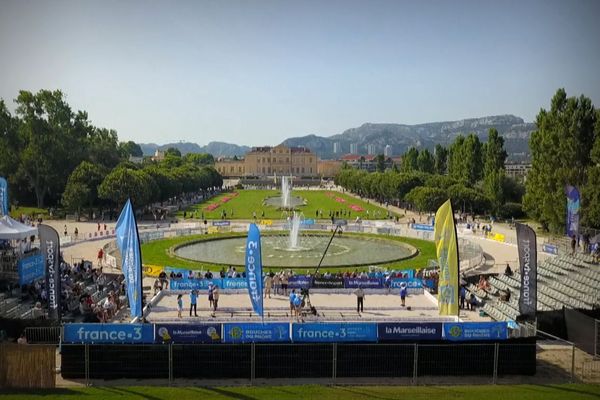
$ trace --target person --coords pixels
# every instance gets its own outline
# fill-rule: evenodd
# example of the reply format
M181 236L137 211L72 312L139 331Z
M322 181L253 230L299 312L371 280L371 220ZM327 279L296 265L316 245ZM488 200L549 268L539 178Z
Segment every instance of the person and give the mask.
M295 313L298 321L300 322L302 313L301 311L302 309L302 302L303 304L302 298L300 295L296 295L294 298L293 304Z
M471 292L469 301L470 309L471 311L475 311L475 309L477 305L477 300L474 294L472 293Z
M278 273L273 276L273 277L274 294L276 295L280 294L281 284L281 273Z
M218 286L215 285L213 289L213 316L214 316L216 312L218 307L218 303L219 297L220 295Z
M75 240L79 239L78 238L78 232L79 232L77 227L75 227L74 232Z
M461 286L459 294L460 296L460 309L464 309L465 307L466 290L464 286Z
M356 289L354 293L357 297L357 312L363 312L364 306L364 300L365 294L363 288L362 290L362 285L359 285L357 289Z
M24 332L23 332L18 339L17 342L20 345L24 345L28 344L27 339Z
M402 282L401 285L400 290L401 306L404 307L405 307L406 298L407 294L407 287L405 282Z
M212 283L208 285L208 293L209 307L212 308L213 308L213 306L214 296L213 298L214 287Z
M100 248L98 252L97 259L97 263L99 267L102 267L102 261L104 257L104 253L102 248Z
M267 298L267 294L269 299L270 297L271 299L271 290L273 282L273 279L270 274L268 274L265 276L264 283L265 287L264 292L264 298Z
M67 232L68 234L67 229L67 225L64 225L64 236L67 236Z
M154 282L153 286L154 292L155 297L160 290L160 284L158 279L157 278Z
M191 318L192 314L192 308L194 311L194 316L198 317L197 312L197 308L196 310L197 304L196 306L198 293L194 288L190 293L190 310L189 314Z
M178 318L182 318L183 302L182 298L182 294L179 294L177 298L178 316Z
M285 297L286 296L288 295L288 274L285 270L282 274L281 281L281 285L282 293Z
M574 255L576 250L577 242L576 236L574 234L572 237L571 243L572 255Z
M294 306L294 301L296 297L296 294L295 289L292 289L292 290L289 296L290 308L291 315L293 315L295 307Z
M507 263L506 268L504 274L508 276L513 276L513 272L509 264L510 263Z

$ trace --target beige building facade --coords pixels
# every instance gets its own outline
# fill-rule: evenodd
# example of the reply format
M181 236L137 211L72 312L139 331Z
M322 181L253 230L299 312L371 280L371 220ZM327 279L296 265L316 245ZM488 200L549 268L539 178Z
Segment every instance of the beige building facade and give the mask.
M263 147L256 147L246 154L243 160L219 160L215 163L215 167L220 174L227 177L242 177L246 176L259 177L279 175L291 175L301 177L311 177L318 176L318 159L315 153L303 147L288 147L283 145L279 145L274 147L267 146Z

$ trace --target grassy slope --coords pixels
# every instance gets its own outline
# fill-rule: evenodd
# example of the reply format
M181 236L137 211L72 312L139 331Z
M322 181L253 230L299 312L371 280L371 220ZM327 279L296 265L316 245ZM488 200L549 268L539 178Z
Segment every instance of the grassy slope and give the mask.
M210 212L204 209L209 205L220 202L223 197L231 197L231 193L222 194L203 203L188 207L187 213L194 212L196 218L201 218L203 211L205 219L220 219L222 210L227 211L227 219L252 219L255 211L258 219L264 210L264 219L282 219L282 212L273 207L262 204L265 198L279 195L279 191L271 190L238 190L239 195ZM365 202L337 192L306 190L294 190L291 195L303 197L308 204L297 208L304 213L305 218L316 218L315 210L323 210L323 218L327 219L329 211L344 210L350 211L350 216L340 217L354 219L358 216L367 220L366 210L372 219L377 211L378 219L383 219L386 214L386 210L371 203ZM353 204L364 208L365 212L355 212L348 207ZM346 203L339 203L325 193L333 193L336 197L344 199ZM184 212L180 212L176 215L181 218ZM233 217L230 216L233 210Z
M96 399L107 400L119 398L146 399L176 399L180 400L208 398L213 399L242 399L246 400L273 399L290 400L307 399L330 400L387 399L435 400L451 399L455 400L466 399L478 399L493 400L508 399L531 400L598 399L600 395L600 387L592 385L509 385L453 386L449 387L437 386L410 387L404 386L326 386L308 385L306 386L200 387L101 387L19 391L15 390L0 392L2 399Z
M181 259L168 254L169 248L186 242L209 237L206 235L194 235L192 236L180 237L150 242L142 245L142 251L144 264L164 266L166 265L196 269L209 269L213 271L220 270L221 266L207 264ZM401 241L420 249L420 253L416 257L391 264L385 266L391 269L410 269L421 268L427 265L428 259L435 259L435 248L432 242L409 238L400 238L391 236L377 235L365 235ZM209 236L212 237L244 236L239 234L217 234ZM344 268L323 268L322 271L334 271L345 270ZM296 269L296 272L304 272L306 268ZM366 268L357 268L360 270L365 270Z

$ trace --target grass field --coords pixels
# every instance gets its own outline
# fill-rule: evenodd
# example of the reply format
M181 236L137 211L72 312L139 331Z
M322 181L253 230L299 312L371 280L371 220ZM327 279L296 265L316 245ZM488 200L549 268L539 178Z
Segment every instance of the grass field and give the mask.
M44 219L49 219L48 209L45 209L33 207L14 207L10 212L10 217L17 219L21 217L21 215L25 215L32 216L36 219L39 215Z
M142 253L145 264L163 266L182 267L192 269L208 269L212 271L216 271L221 270L222 266L191 261L170 255L169 250L170 248L187 242L218 237L223 237L244 236L243 234L235 233L222 233L224 234L202 235L195 235L183 237L179 237L149 242L142 245ZM390 264L382 265L390 269L412 269L425 267L429 259L435 259L435 247L433 242L410 238L378 235L363 234L363 236L383 237L389 240L395 240L403 242L413 246L419 249L419 254L411 259L404 260ZM345 268L322 268L321 271L345 271ZM305 273L306 268L299 268L295 271ZM365 267L361 268L357 268L359 271L368 269ZM348 236L353 234L347 233ZM352 266L352 270L356 269Z
M227 214L227 219L252 219L255 212L258 219L282 219L282 211L273 206L263 205L264 200L268 197L279 196L280 192L273 190L238 190L236 196L226 192L205 202L188 207L185 211L189 218L191 212L195 219L220 219L223 209ZM340 218L353 219L359 216L363 219L385 219L387 212L384 208L337 192L308 190L294 190L291 196L299 196L306 200L306 204L296 208L303 213L306 218L315 218L317 210L322 211L322 219L329 219L329 211L346 211L346 215L341 215ZM365 211L356 211L350 208L351 206L360 207ZM209 210L210 205L220 205L212 211ZM177 213L177 217L183 218L183 211ZM230 199L223 203L225 198Z
M46 390L0 391L0 397L4 399L70 399L103 400L128 398L133 399L176 399L180 400L195 399L282 400L316 399L321 400L357 400L370 399L393 400L423 400L466 399L499 400L505 399L518 400L531 400L600 399L600 386L577 384L570 385L511 385L451 386L424 386L420 387L394 386L319 386L315 385L299 386L257 386L233 387L101 387Z

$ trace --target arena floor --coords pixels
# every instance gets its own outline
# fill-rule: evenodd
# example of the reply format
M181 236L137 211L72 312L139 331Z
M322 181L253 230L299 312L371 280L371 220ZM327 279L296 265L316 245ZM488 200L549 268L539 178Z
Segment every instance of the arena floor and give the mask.
M305 310L303 321L350 322L380 322L384 321L429 322L455 321L455 317L439 317L437 305L429 294L409 295L406 300L406 307L402 307L400 298L397 294L367 293L364 300L364 312L356 313L356 296L350 291L346 293L310 293L311 304L317 309L317 317ZM189 317L189 294L184 294L183 299L184 309L181 319L177 317L176 293L165 290L163 295L152 308L147 318L148 322L157 323L173 322L190 323L207 322L260 321L260 317L253 312L248 294L244 292L234 293L228 293L221 291L218 310L214 315L210 309L206 293L201 294L198 299L198 317ZM288 297L281 295L273 296L264 300L265 314L265 320L272 321L297 321L290 311ZM476 312L461 310L460 319L464 321L491 321L490 317L482 317Z

